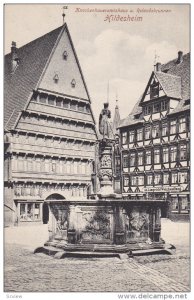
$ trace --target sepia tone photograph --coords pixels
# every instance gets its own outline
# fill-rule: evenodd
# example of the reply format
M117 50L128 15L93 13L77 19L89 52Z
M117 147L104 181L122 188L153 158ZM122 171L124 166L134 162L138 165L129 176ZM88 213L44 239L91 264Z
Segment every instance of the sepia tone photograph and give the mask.
M4 126L4 293L34 293L101 292L124 293L179 293L181 299L186 299L187 293L191 292L190 250L191 246L190 233L190 4L27 4L4 4L4 106L3 110Z

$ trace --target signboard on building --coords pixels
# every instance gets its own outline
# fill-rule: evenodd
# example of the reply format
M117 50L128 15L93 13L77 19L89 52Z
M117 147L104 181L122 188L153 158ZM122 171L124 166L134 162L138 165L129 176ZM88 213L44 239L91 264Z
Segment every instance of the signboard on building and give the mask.
M144 188L144 192L156 192L158 193L163 192L167 193L166 192L176 193L182 191L182 188L180 186L176 187L167 186L165 187L148 187Z

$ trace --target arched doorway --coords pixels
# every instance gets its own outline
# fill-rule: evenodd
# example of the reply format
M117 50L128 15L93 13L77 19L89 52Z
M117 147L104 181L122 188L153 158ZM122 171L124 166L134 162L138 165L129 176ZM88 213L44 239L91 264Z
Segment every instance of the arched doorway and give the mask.
M57 193L53 193L46 198L45 203L47 205L49 213L49 219L48 221L47 214L47 209L45 205L45 211L43 206L43 215L45 218L45 222L47 221L48 222L49 220L49 231L50 237L51 239L55 239L62 240L60 239L66 240L67 238L67 232L69 221L69 203L68 203L63 195Z
M43 224L48 224L49 218L49 208L48 203L44 202L43 205Z

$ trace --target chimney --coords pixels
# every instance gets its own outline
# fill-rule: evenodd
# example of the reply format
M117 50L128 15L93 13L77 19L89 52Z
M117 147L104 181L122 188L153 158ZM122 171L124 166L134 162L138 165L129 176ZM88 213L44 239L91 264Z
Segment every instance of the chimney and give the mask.
M156 72L161 72L161 63L157 62L159 63L156 63Z
M178 55L177 64L178 64L182 63L183 59L183 52L182 51L178 51Z
M16 68L19 63L19 60L17 52L16 42L12 41L11 50L11 60L12 68L12 72L14 72Z

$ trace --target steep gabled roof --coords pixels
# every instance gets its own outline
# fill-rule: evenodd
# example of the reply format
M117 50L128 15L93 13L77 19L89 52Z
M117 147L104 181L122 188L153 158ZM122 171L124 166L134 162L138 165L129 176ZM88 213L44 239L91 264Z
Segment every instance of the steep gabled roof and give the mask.
M5 128L9 129L13 127L18 117L20 111L23 110L34 88L35 89L38 82L49 58L56 42L62 31L63 26L60 27L29 43L20 48L17 49L17 53L20 60L18 66L12 75L11 66L11 52L5 56L4 74L4 124Z
M177 58L166 63L161 66L161 72L154 72L151 74L155 74L163 87L165 92L168 96L173 98L180 99L179 103L173 111L169 113L170 115L176 113L190 109L190 105L185 105L186 100L190 99L190 53L183 55L182 63L177 63ZM131 112L126 118L120 121L119 128L131 125L136 124L142 120L141 115L138 119L134 117L142 113L142 107L140 104L144 93L136 103Z
M181 99L182 98L181 93L181 77L161 72L154 72L154 73L163 89L163 90L167 96L173 98L177 99Z
M181 78L182 96L183 101L184 100L190 99L190 53L186 53L188 54L183 55L183 59L181 63L177 63L177 58L167 63L162 65L161 70L166 73L169 74L182 77Z
M142 121L144 120L140 118L136 119L135 119L133 115L130 115L128 116L124 119L121 120L119 125L118 128L125 127L130 125L134 125L140 123L144 122Z

